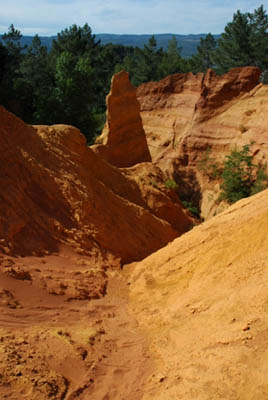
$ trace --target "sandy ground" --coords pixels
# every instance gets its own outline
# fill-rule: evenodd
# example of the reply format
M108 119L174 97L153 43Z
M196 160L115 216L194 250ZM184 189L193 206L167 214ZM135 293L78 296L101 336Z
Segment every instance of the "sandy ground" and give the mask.
M0 259L0 399L17 400L120 400L266 400L268 396L268 316L268 271L267 267L268 245L268 189L250 198L241 200L221 214L201 224L143 260L124 266L123 271L115 262L109 266L95 256L78 255L68 247L62 247L59 253L38 257L11 257L3 254Z
M119 269L111 271L96 267L91 259L77 255L67 248L62 248L59 254L49 255L41 258L35 257L15 258L1 255L0 263L0 398L12 400L25 399L37 400L48 399L58 400L85 399L101 400L118 399L138 400L142 398L143 383L154 368L148 349L148 343L139 330L135 318L129 314L127 305L128 287Z

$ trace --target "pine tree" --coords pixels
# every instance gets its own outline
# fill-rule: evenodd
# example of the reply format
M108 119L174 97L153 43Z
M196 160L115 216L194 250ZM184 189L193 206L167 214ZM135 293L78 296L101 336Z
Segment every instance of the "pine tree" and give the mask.
M16 87L16 83L20 75L20 64L24 56L23 52L27 47L21 45L21 40L22 36L19 30L15 29L14 25L11 24L7 33L2 36L3 43L6 51L2 51L3 56L5 64L2 68L2 77L0 90L1 94L1 104L5 106L8 110L15 113L23 118L24 117L23 106L23 102L19 99L21 99L21 95L19 91Z
M76 57L82 56L86 54L91 56L91 58L97 57L100 44L100 41L96 41L96 37L92 33L91 29L87 23L82 27L78 26L75 24L57 34L57 40L53 40L52 49L52 54L58 55L66 51L72 54Z
M268 17L262 6L261 6L253 12L255 13L242 13L238 10L234 15L232 21L226 25L225 30L218 42L218 46L215 52L215 56L213 59L217 70L221 73L227 72L231 68L241 66L258 66L263 70L268 68Z
M162 48L158 49L156 40L154 36L151 36L148 43L144 45L143 49L136 47L132 53L130 52L124 59L122 64L117 66L116 70L125 69L130 75L131 81L134 86L138 86L142 83L150 81L156 81L160 79L161 75L159 69L164 53Z
M227 24L223 33L218 41L218 46L215 53L214 61L217 67L219 73L223 73L234 67L253 65L254 55L253 46L251 40L251 36L252 28L249 22L248 13L243 14L238 10L233 17L233 21Z
M2 81L5 73L7 60L8 58L8 52L5 46L4 47L0 41L0 88L2 88ZM1 103L0 104L2 104L1 97L3 94L1 89L0 91L0 99Z
M211 33L208 33L205 38L200 37L200 43L197 48L197 54L193 55L190 61L190 64L192 72L206 72L208 68L212 68L214 67L213 56L215 52L217 46L217 42L214 37Z
M20 75L16 82L16 88L18 88L20 92L20 97L24 105L24 120L29 123L49 123L50 121L51 112L43 112L47 109L49 102L49 97L54 86L53 73L49 65L49 59L47 49L46 47L41 45L41 41L38 35L35 35L22 60L19 67Z
M263 70L268 69L268 17L262 5L251 14L248 14L249 21L252 29L251 36L251 41L254 52L254 56L253 65L259 66Z
M185 61L181 56L182 47L178 47L178 43L176 38L174 35L170 41L169 41L167 49L162 58L161 64L159 66L159 71L161 78L162 78L168 75L181 72L185 72L186 67L185 66Z
M103 88L105 86L103 74L104 68L101 62L101 49L100 42L95 40L95 35L92 35L91 29L86 23L82 28L74 25L58 34L57 39L53 41L50 57L50 61L54 69L54 77L55 81L53 91L50 100L51 118L56 121L73 125L79 128L86 136L89 143L94 139L98 125L98 116L104 106L104 101L99 101L100 97L104 99Z

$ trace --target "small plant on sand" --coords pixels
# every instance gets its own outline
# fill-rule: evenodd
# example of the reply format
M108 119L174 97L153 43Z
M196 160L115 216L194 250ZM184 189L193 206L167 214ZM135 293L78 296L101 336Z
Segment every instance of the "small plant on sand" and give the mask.
M176 191L178 188L178 186L176 182L173 179L169 179L165 181L165 186L167 189L171 189Z

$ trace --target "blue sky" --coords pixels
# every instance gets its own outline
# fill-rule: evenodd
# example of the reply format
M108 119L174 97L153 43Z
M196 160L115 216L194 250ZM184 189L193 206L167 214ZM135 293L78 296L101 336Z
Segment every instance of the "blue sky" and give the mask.
M82 26L87 22L94 33L139 34L174 33L178 34L203 33L211 32L215 34L223 32L225 24L231 21L234 13L239 9L243 12L252 12L261 5L268 11L268 0L260 2L251 0L151 0L0 0L0 33L7 32L9 26L13 23L15 27L21 31L23 35L31 35L36 34L49 36L54 35L73 24Z

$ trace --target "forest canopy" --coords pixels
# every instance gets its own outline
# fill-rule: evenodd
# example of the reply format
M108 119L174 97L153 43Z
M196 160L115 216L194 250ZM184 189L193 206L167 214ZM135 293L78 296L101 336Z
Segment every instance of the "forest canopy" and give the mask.
M37 34L30 45L25 46L21 44L22 35L12 24L7 32L3 35L0 44L0 104L17 115L29 124L44 124L65 123L78 127L87 138L88 143L92 143L101 130L105 119L105 97L109 91L110 81L113 74L123 69L129 72L132 83L137 86L144 82L159 80L170 74L185 72L205 72L209 67L220 74L227 72L230 68L241 66L258 66L267 76L268 64L268 16L262 5L252 13L242 13L238 10L233 16L232 22L227 23L221 36L217 39L210 33L200 39L196 54L186 59L182 57L182 49L174 35L165 50L157 45L156 37L152 35L143 48L111 44L102 45L86 23L83 27L73 25L60 32L54 40L50 51L42 43Z

